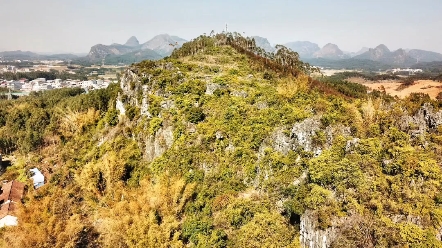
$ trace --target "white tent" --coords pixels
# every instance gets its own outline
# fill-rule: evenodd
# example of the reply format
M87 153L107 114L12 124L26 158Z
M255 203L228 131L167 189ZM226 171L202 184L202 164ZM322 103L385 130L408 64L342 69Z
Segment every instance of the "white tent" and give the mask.
M34 188L36 189L44 185L44 175L36 168L34 168L30 170L32 173L33 174L31 178L33 179L34 183Z

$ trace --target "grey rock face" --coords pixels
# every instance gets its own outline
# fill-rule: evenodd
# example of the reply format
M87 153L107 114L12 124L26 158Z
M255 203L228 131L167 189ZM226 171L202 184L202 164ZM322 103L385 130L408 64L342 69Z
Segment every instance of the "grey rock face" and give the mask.
M130 104L135 106L140 107L136 96L137 96L137 92L138 92L143 90L141 85L139 76L135 73L129 69L125 71L125 73L120 82L120 87L123 91L123 95L127 96L127 100L123 103L128 104Z
M350 128L342 125L330 126L325 129L326 141L324 145L315 144L314 140L319 131L321 131L320 122L318 117L313 117L304 120L293 125L292 129L288 131L281 128L277 129L270 137L270 145L274 150L286 155L287 155L290 150L294 151L300 148L307 152L313 152L314 156L318 156L322 153L323 149L327 149L332 146L334 137L341 135L342 136L347 137L351 135ZM260 149L263 150L265 146Z
M226 152L234 152L235 150L235 146L231 143L229 143L229 144L225 149Z
M428 130L429 129L433 129L436 128L440 125L442 124L442 111L441 111L434 113L433 107L431 104L427 103L425 103L423 107L420 110L418 114L418 116L424 119L427 125Z
M279 129L275 132L274 132L271 138L273 142L273 149L285 155L287 155L289 151L293 149L294 142L286 133L285 134L283 129Z
M230 94L233 96L237 97L246 98L248 97L248 93L244 91L234 91Z
M304 171L302 175L298 178L294 180L293 185L296 186L297 186L304 182L308 177L308 171Z
M221 85L214 83L208 83L206 87L206 91L205 94L208 95L213 95L213 94L217 89L221 89L222 87Z
M197 132L196 125L192 123L188 122L190 123L187 123L186 131L190 133L195 133Z
M124 105L121 99L121 95L119 93L116 101L116 108L120 113L121 115L125 115L126 110L125 109Z
M408 115L402 116L398 123L398 127L403 131L408 131L412 137L417 137L421 135L430 130L435 129L442 124L442 111L434 112L433 106L429 103L425 103L413 117Z
M353 153L355 148L357 148L358 145L360 140L359 138L355 138L351 140L348 140L345 148L346 153Z
M312 211L308 210L301 216L300 231L300 239L301 247L306 248L326 248L330 247L332 242L333 242L337 235L337 229L333 226L325 230L321 230L317 228L317 219Z
M315 135L320 129L320 122L318 118L308 118L301 122L295 124L292 129L291 132L291 138L292 138L294 142L294 146L293 148L294 150L299 147L303 148L305 151L309 152L313 152L318 150L318 148L314 146L313 142L313 138Z
M328 148L332 146L333 142L334 139L339 136L347 137L351 136L351 131L350 127L347 127L341 124L337 124L339 125L325 127L327 128L325 129L326 139L326 148Z
M254 105L260 110L267 109L268 107L268 106L267 102L260 101L262 102L258 102Z
M421 227L423 227L422 222L423 221L421 217L420 216L408 215L395 215L391 217L391 220L395 223L411 223Z
M386 166L392 163L394 161L392 160L383 160L382 162L383 166Z
M173 63L169 62L167 63L162 65L162 69L167 70L173 70L175 69Z
M155 134L148 137L145 142L145 155L147 162L151 162L155 159L163 154L168 149L173 145L173 127L171 126L167 126L160 128Z
M167 110L175 108L175 102L172 100L164 100L166 101L162 101L160 104L162 108Z
M146 116L150 118L152 117L151 113L148 111L149 107L148 100L148 87L149 86L145 85L142 87L143 91L143 95L141 107L141 114L142 116Z

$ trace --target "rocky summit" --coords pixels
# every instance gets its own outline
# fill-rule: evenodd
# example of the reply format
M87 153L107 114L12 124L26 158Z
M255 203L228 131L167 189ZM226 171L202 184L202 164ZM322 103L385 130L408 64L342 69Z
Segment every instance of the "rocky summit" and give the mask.
M150 49L155 51L161 55L166 56L170 55L175 48L177 48L181 47L184 42L186 42L187 41L177 36L173 36L166 34L162 34L154 37L150 40L142 45L142 49Z
M131 47L136 47L140 46L140 44L138 40L135 36L132 36L132 37L128 39L126 43L123 45Z
M299 54L301 58L313 58L315 53L319 51L320 49L320 47L315 43L314 43L307 41L297 41L295 42L290 42L285 44L285 46L291 49Z
M344 54L344 52L340 50L338 46L334 44L328 43L320 50L316 52L315 52L313 56L317 58L337 59L339 59L343 58Z
M251 39L252 37L255 41L257 46L258 46L264 49L265 51L270 52L274 52L276 49L270 43L267 38L262 37L258 36L252 36Z
M368 51L364 53L354 57L356 59L366 59L393 65L402 66L409 66L415 63L417 61L416 60L409 56L405 50L401 49L399 49L393 52L390 51L385 45L381 44L375 48Z

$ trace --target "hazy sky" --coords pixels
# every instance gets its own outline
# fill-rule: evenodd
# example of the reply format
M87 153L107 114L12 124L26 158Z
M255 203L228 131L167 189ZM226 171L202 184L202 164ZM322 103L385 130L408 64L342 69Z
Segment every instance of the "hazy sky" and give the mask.
M442 52L442 0L318 0L314 1L300 0L275 0L271 1L249 0L224 0L220 1L208 0L123 0L0 0L0 50L29 50L37 52L64 52L87 53L92 45L98 44L125 43L130 36L135 35L142 44L157 34L168 33L187 39L191 39L203 33L208 33L212 30L221 31L227 22L231 31L245 32L246 35L258 35L268 38L272 44L303 40L312 41L322 46L329 42L337 44L343 51L357 51L364 47L374 47L382 43L391 49L404 48L416 48Z

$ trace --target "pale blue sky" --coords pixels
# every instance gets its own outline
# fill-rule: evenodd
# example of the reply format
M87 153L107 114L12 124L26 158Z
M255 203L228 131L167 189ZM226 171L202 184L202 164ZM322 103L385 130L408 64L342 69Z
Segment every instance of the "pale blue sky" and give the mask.
M363 47L374 47L382 43L387 45L390 49L405 48L416 48L442 52L442 0L422 0L418 1L404 0L318 0L314 1L300 0L275 0L271 1L247 0L225 0L221 1L207 0L156 0L0 0L0 50L29 50L39 52L66 52L87 53L93 44L123 43L133 34L143 43L158 34L168 33L187 39L191 39L205 32L209 34L211 30L221 31L225 24L229 23L229 29L250 35L258 35L268 38L272 44L303 40L312 41L322 46L329 42L337 44L344 51L356 51Z

